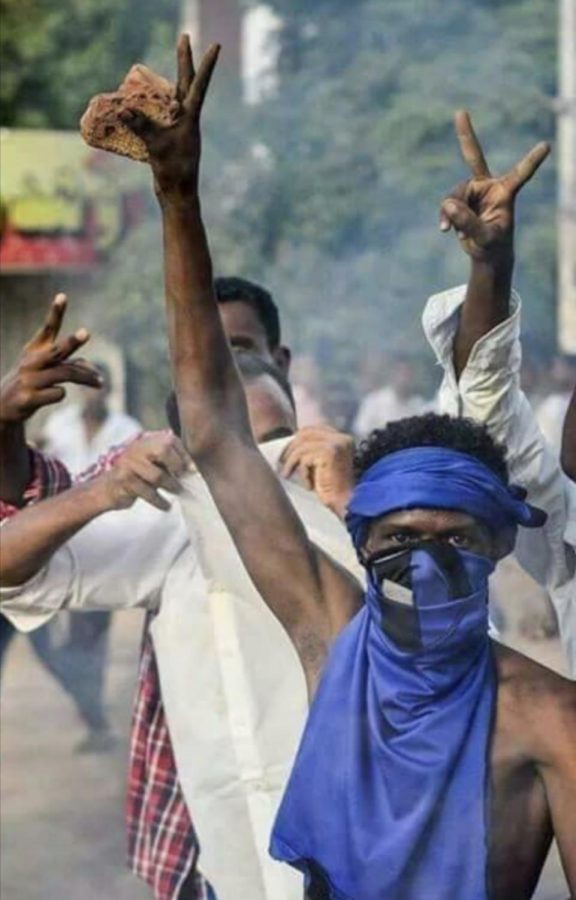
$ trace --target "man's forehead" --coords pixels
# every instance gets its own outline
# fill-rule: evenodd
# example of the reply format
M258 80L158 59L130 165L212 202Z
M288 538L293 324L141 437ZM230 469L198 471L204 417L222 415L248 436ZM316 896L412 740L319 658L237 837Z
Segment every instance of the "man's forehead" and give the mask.
M233 339L236 336L244 336L249 335L261 339L262 337L266 338L266 334L265 329L257 313L251 305L243 301L235 301L237 300L219 304L219 310L224 329L229 340Z
M478 527L482 525L471 515L462 511L431 508L418 508L393 511L375 520L374 527L381 528L395 527L428 528L437 529Z

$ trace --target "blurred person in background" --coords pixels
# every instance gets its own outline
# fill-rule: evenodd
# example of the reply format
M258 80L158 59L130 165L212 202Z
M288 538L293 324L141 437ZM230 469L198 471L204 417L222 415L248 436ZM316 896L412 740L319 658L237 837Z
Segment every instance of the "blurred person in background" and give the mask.
M523 336L522 347L522 357L520 375L521 389L535 409L542 401L546 394L546 371L549 366L549 356L535 337L529 334Z
M322 393L317 362L314 357L308 354L302 354L293 359L291 369L291 379L298 420L301 427L305 427L326 424L326 418L322 406Z
M100 752L112 750L116 744L105 708L105 674L112 614L106 610L80 616L70 612L66 624L67 637L62 638L63 623L49 624L31 634L30 639L37 656L72 699L89 734L78 745L78 752ZM142 426L136 419L124 413L111 409L110 402L113 386L110 368L104 362L94 362L94 367L101 377L101 388L97 391L84 388L79 402L70 403L52 414L46 422L42 433L41 444L49 455L61 461L73 477L86 470L110 449L132 439L142 432Z
M110 369L104 362L93 362L102 379L102 386L97 392L86 390L79 402L70 403L52 414L47 420L42 431L41 444L46 453L59 459L74 477L87 469L112 447L124 443L142 432L142 426L134 417L110 408L110 399L113 389Z
M417 393L414 359L407 354L398 352L388 355L387 382L384 386L370 392L362 400L353 424L354 434L359 438L363 438L376 428L384 427L388 423L395 420L421 414L427 406L427 401Z
M358 399L356 390L347 378L331 377L324 385L322 400L322 406L328 422L340 432L352 433L352 427L358 408Z
M550 367L548 381L548 395L537 405L537 417L540 428L546 439L555 452L559 455L562 441L562 432L573 388L576 383L576 357L565 354L559 354L554 358Z

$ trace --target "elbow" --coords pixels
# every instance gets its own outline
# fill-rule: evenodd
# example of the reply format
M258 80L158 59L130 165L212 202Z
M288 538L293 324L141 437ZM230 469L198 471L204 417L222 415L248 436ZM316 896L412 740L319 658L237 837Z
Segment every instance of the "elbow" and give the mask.
M187 450L197 464L206 459L213 458L222 448L239 442L253 441L245 403L239 402L237 397L232 404L224 393L214 396L209 403L198 402L198 397L178 393L178 407L182 437Z

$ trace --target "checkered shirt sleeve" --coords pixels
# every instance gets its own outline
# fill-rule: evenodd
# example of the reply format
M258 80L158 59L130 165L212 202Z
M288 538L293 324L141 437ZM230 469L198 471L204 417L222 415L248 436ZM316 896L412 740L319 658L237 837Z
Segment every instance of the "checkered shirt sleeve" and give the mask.
M24 492L22 505L26 506L55 495L71 486L71 477L66 467L58 460L32 448L29 448L31 463L32 475L31 480ZM19 507L4 501L0 499L0 522L12 516L19 511Z

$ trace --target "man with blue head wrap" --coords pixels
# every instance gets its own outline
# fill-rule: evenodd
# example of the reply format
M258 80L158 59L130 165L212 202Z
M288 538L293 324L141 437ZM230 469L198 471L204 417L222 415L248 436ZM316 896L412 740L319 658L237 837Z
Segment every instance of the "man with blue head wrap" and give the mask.
M272 836L271 853L304 872L307 894L313 900L518 900L531 896L555 833L571 889L576 892L576 701L572 683L489 641L487 623L488 577L496 562L512 549L517 525L537 528L544 518L508 486L504 457L483 428L466 421L435 416L410 418L373 434L359 456L359 484L349 506L349 529L367 575L367 590L313 546L280 483L253 443L242 385L223 332L213 292L212 267L199 204L200 111L219 48L210 48L196 74L187 53L182 55L179 81L186 87L186 99L175 124L164 128L135 113L128 123L146 144L163 219L167 309L174 380L185 442L207 484L257 590L285 628L302 663L312 703L309 719ZM526 161L517 185L537 168L541 154Z
M490 765L499 668L488 635L488 578L498 558L511 549L518 525L538 528L546 517L525 503L521 493L505 484L505 465L485 433L470 423L432 415L396 423L373 434L358 455L360 476L348 506L347 527L368 575L365 604L335 642L328 658L272 838L271 853L301 869L308 879L310 897L374 900L459 897L480 900L493 896L529 896L545 849L532 846L530 870L509 878L509 856L491 845ZM530 827L522 840L526 851ZM526 793L535 796L536 781Z

